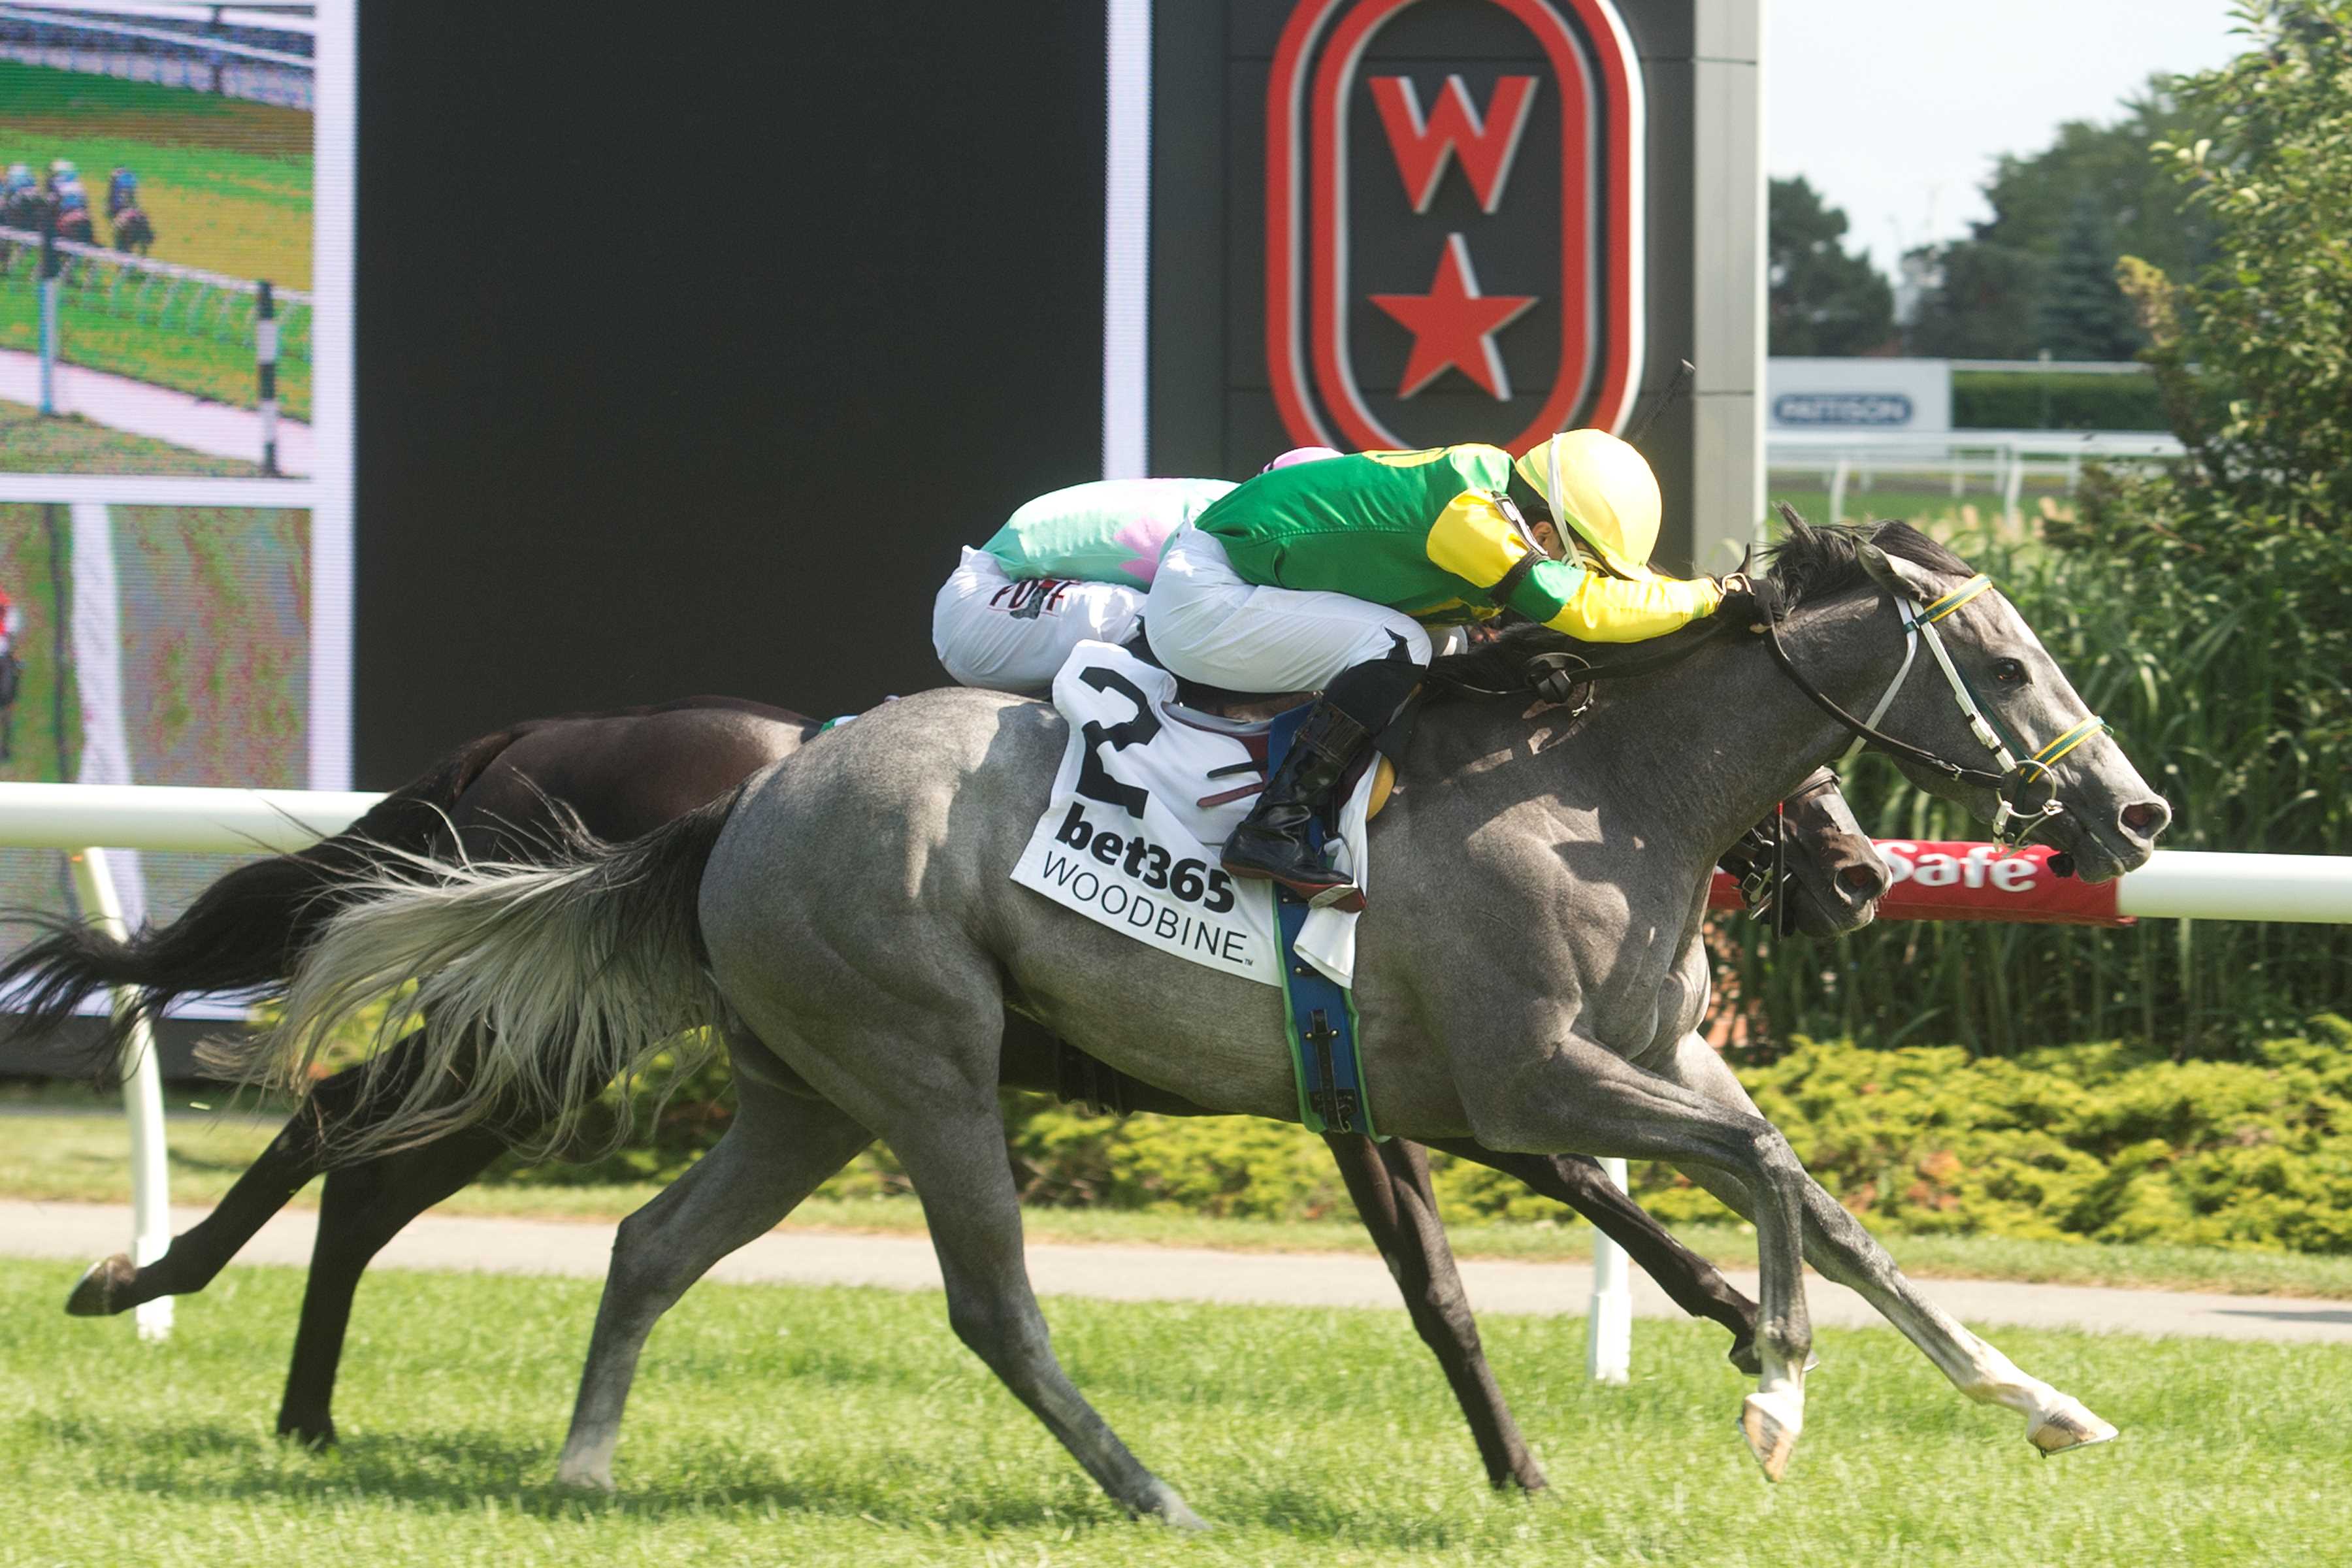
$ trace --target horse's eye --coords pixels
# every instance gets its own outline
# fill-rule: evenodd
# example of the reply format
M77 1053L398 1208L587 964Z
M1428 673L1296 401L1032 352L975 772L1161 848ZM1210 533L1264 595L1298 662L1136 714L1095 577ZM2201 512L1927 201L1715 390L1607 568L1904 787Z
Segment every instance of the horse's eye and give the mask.
M2026 669L2021 661L2013 658L2002 658L1993 661L1992 673L1996 682L2005 686L2017 686L2025 683L2027 677Z

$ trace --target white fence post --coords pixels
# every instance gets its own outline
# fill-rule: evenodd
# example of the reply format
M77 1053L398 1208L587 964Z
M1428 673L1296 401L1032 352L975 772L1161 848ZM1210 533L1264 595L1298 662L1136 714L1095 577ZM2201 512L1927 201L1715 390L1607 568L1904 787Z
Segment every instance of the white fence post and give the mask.
M1622 1385L1630 1381L1632 1310L1629 1264L1626 1253L1617 1243L1596 1231L1593 1246L1593 1287L1589 1316L1588 1370L1594 1382ZM1627 1185L1626 1162L1623 1158L1607 1157L1599 1161L1606 1175L1622 1191Z
M171 1243L167 1154L157 1044L151 1027L142 1016L128 1033L121 1091L131 1134L133 1217L132 1258L142 1268L161 1258ZM74 885L84 916L118 941L129 935L103 848L86 847L69 856ZM133 1309L139 1338L153 1341L167 1338L173 1322L173 1299L167 1294ZM113 1000L118 1010L131 1005L138 994L132 987L116 990Z

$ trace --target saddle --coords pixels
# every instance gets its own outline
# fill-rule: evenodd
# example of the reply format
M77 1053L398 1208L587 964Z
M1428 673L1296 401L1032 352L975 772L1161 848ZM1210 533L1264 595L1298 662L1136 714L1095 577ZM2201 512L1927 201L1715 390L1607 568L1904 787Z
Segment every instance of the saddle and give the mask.
M1176 707L1170 709L1170 718L1232 736L1246 747L1257 778L1202 798L1197 804L1208 807L1262 793L1268 772L1268 723L1311 702L1320 694L1314 690L1271 693L1240 692L1190 680L1169 670L1177 682ZM1368 820L1378 816L1393 792L1396 778L1392 752L1401 749L1402 719L1376 740L1374 787L1368 809ZM1145 631L1140 628L1124 647L1133 656L1163 670L1168 668L1150 648ZM1344 798L1361 773L1355 773L1344 783L1339 795ZM1240 779L1240 764L1235 764L1234 776Z

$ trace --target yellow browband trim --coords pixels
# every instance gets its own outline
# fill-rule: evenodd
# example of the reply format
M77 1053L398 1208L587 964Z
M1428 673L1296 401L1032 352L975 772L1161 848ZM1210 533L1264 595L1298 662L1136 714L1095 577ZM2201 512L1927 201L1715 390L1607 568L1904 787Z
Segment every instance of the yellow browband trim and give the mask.
M1923 621L1930 623L1942 619L1992 587L1990 576L1979 574L1969 579L1959 587L1929 605L1919 613Z

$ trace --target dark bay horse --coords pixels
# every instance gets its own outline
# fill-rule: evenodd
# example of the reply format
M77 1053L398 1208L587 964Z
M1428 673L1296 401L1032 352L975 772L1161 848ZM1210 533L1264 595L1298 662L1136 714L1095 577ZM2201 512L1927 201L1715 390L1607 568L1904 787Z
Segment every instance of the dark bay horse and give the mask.
M137 205L123 206L112 218L112 248L124 254L147 255L158 236L148 216Z
M1295 1121L1297 1109L1277 996L1128 941L1008 879L1045 805L1068 737L1052 708L963 689L918 695L825 736L665 830L622 847L583 847L555 868L443 865L431 881L398 878L334 918L298 969L277 1034L249 1042L245 1069L284 1081L368 1005L410 979L434 1027L426 1079L462 1062L471 1079L458 1097L389 1083L399 1102L350 1149L390 1148L487 1115L512 1096L544 1108L558 1136L607 1079L635 1070L692 1026L719 1031L734 1062L742 1106L716 1149L621 1227L559 1477L607 1487L627 1388L649 1328L709 1264L766 1228L876 1137L887 1141L923 1200L956 1332L1123 1507L1182 1525L1200 1522L1178 1493L1137 1460L1062 1371L1029 1283L995 1096L1007 1009L1039 1023L1119 1072L1207 1109ZM1581 715L1545 724L1520 701L1432 704L1400 762L1397 798L1371 829L1384 892L1360 923L1356 993L1376 1117L1399 1136L1541 1154L1572 1152L1670 1161L1754 1222L1761 1272L1760 1384L1741 1406L1740 1430L1769 1479L1783 1475L1801 1428L1810 1334L1801 1263L1862 1292L1971 1398L2011 1407L2042 1454L2107 1441L2116 1428L1941 1312L1815 1180L1698 1034L1710 982L1700 931L1711 868L1747 826L1862 732L1922 785L1990 820L2010 839L2042 834L2095 882L2144 865L2170 813L2092 715L2015 607L1952 552L1900 523L1866 530L1795 528L1776 552L1754 635L1713 637L1680 663L1617 682ZM1467 658L1482 669L1559 645L1538 627Z
M463 850L474 858L541 860L574 820L602 838L630 839L676 819L801 747L819 728L799 713L738 700L706 698L660 707L527 722L473 741L387 798L350 829L305 850L242 866L215 881L179 920L121 943L89 926L65 921L0 965L0 987L23 987L26 1029L54 1028L86 997L107 987L139 987L152 1013L188 992L267 988L280 984L331 915L402 856ZM202 1290L274 1213L324 1170L319 1227L278 1429L309 1444L332 1443L331 1395L357 1285L371 1258L417 1215L474 1181L511 1145L541 1131L544 1118L530 1110L495 1116L426 1145L331 1167L325 1151L333 1132L383 1105L361 1099L368 1075L356 1067L327 1078L215 1208L143 1268L121 1254L97 1264L72 1292L69 1312L114 1314L161 1296ZM1413 1143L1332 1134L1328 1140L1350 1195L1461 1403L1493 1483L1534 1489L1544 1483L1489 1370L1436 1212L1425 1150ZM1784 825L1769 816L1725 861L1767 897L1784 929L1829 936L1868 921L1887 874L1826 772L1792 795ZM1734 1363L1754 1370L1755 1305L1659 1227L1584 1158L1496 1152L1457 1142L1454 1152L1502 1170L1598 1223L1687 1310L1731 1331ZM1198 1115L1202 1108L1092 1062L1020 1015L1008 1013L1001 1073L1007 1085L1112 1100L1122 1110ZM124 1021L118 1018L94 1065L118 1060ZM421 1037L398 1046L390 1070L422 1055Z

